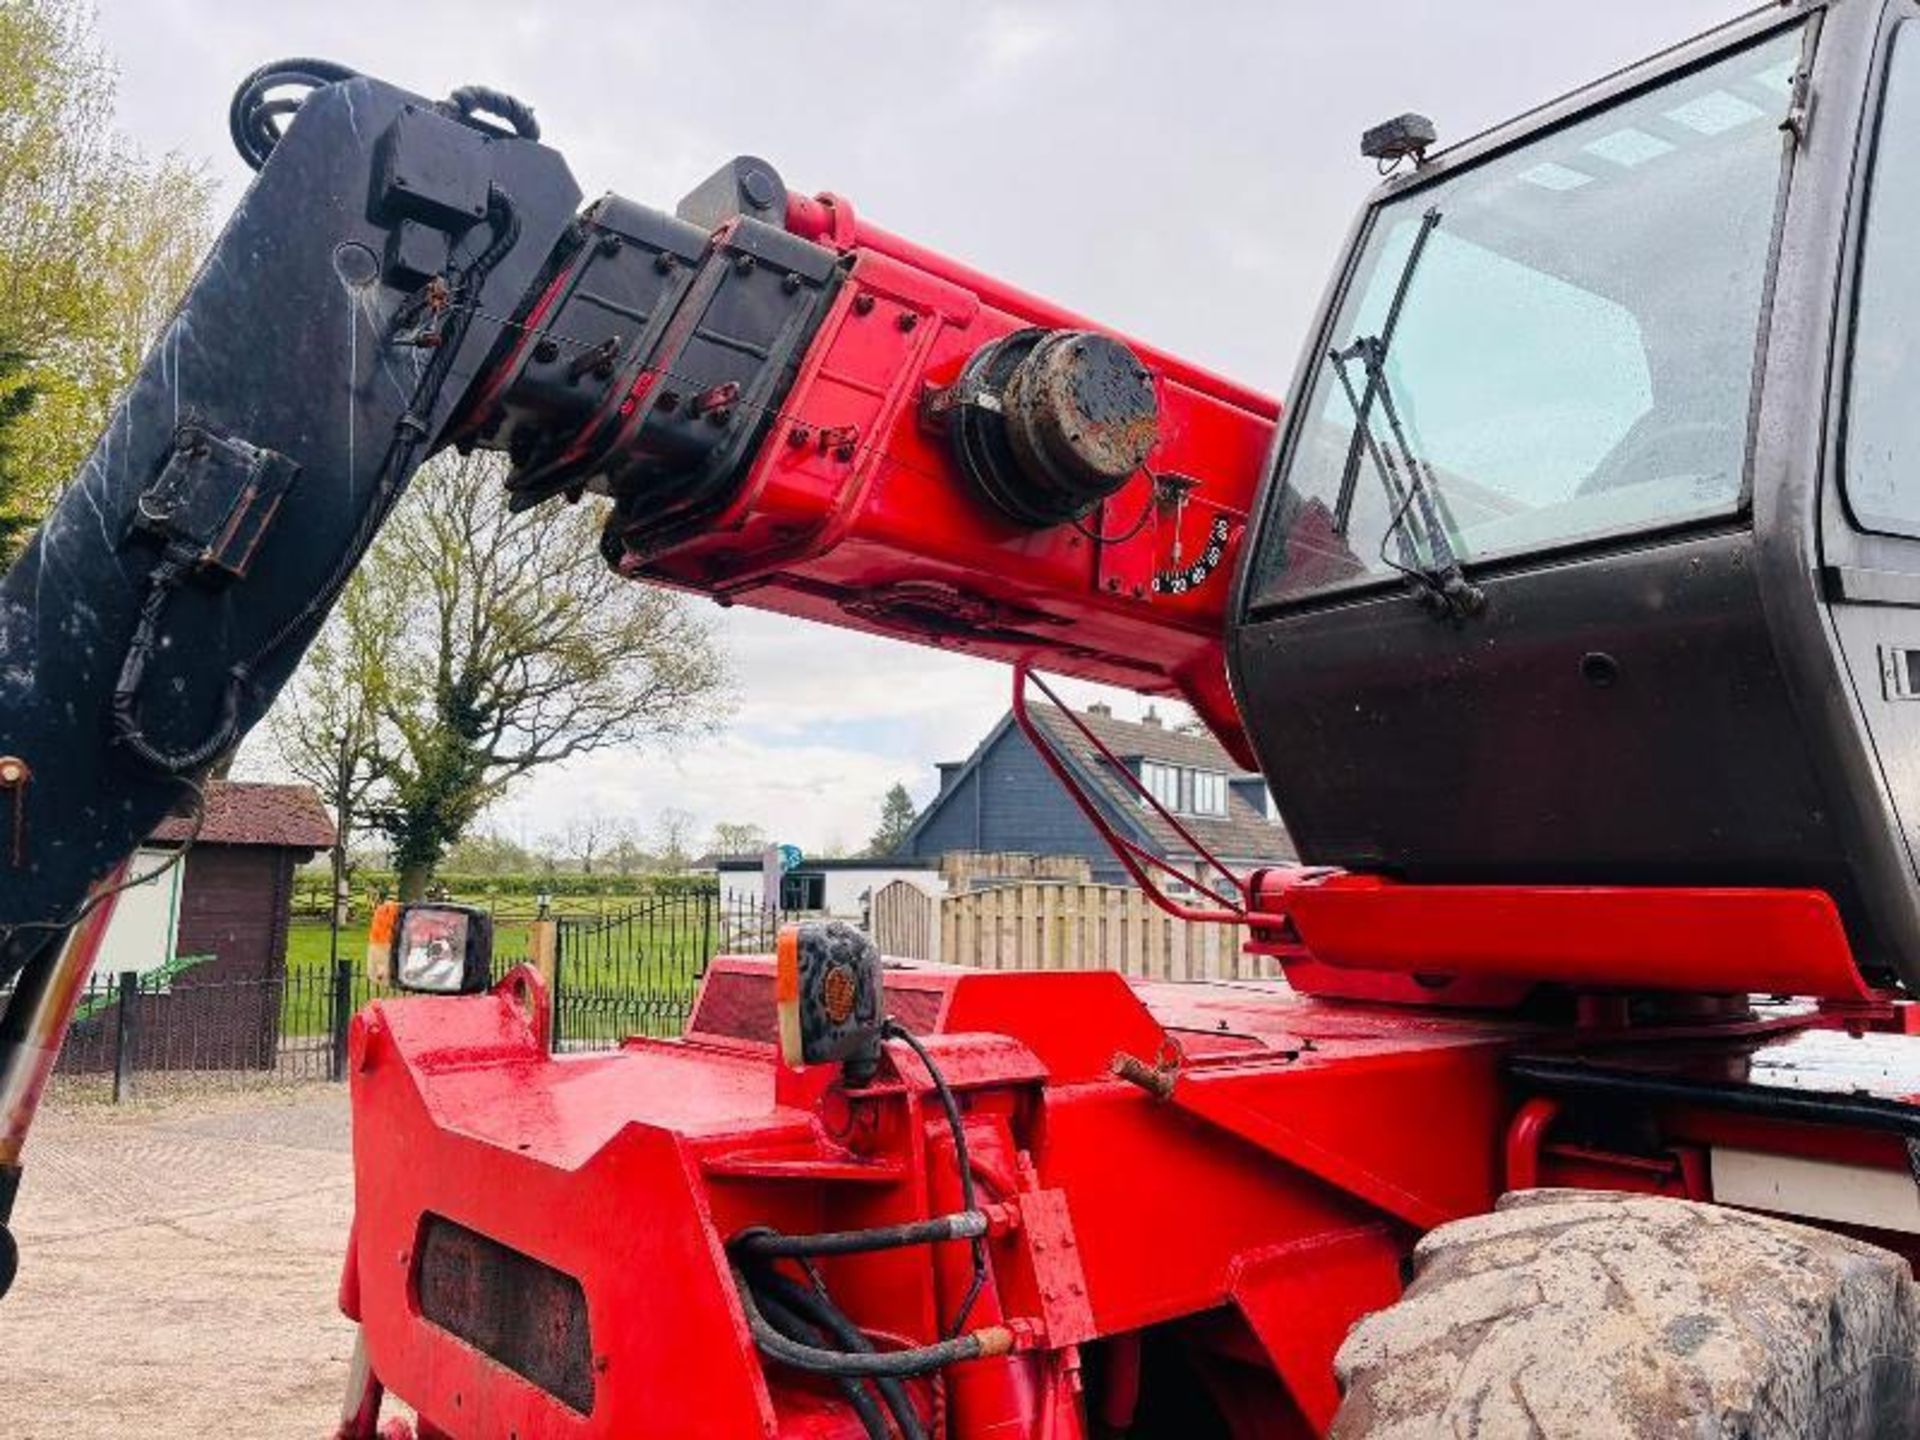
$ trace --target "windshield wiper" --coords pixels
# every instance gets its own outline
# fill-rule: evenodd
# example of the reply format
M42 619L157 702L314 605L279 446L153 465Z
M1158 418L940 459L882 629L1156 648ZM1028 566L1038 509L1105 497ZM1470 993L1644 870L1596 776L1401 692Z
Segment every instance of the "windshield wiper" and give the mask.
M1359 337L1345 349L1330 349L1329 357L1356 418L1333 514L1333 533L1344 534L1350 522L1362 456L1370 460L1391 505L1391 516L1380 546L1381 560L1411 580L1422 603L1454 618L1479 613L1485 606L1484 592L1467 580L1449 538L1444 504L1432 468L1409 442L1384 364L1410 284L1431 233L1442 218L1437 208L1426 211L1400 273L1380 334ZM1394 444L1391 450L1380 445L1372 427L1372 409L1378 400ZM1366 374L1365 391L1356 395L1347 365L1357 360ZM1388 545L1396 544L1401 555L1398 563L1387 555Z

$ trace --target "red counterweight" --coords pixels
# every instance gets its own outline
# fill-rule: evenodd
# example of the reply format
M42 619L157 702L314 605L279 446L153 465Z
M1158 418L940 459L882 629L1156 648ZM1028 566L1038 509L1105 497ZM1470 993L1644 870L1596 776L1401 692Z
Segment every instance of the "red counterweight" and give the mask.
M1226 597L1279 409L1275 401L864 224L843 198L789 199L783 226L736 214L710 231L610 198L585 213L582 238L523 316L521 338L472 411L464 438L514 455L514 491L528 504L555 493L605 492L616 500L604 548L620 572L738 603L1187 700L1245 765L1253 759L1227 686L1223 653Z

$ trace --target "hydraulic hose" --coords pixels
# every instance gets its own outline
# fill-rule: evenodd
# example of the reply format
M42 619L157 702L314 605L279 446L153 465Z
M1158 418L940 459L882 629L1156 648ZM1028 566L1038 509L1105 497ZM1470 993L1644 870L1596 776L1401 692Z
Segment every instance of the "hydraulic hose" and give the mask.
M754 1228L739 1233L731 1246L747 1256L765 1259L815 1257L853 1254L983 1237L989 1232L988 1216L980 1210L969 1210L920 1221L848 1231L790 1235L766 1228Z
M862 1353L875 1353L872 1339L846 1316L824 1291L811 1289L770 1270L755 1281L763 1290L759 1300L772 1322L780 1324L774 1307L781 1307L828 1335L846 1350ZM926 1434L899 1378L875 1376L872 1382L886 1403L903 1440L927 1440ZM859 1387L859 1382L843 1377L843 1383Z
M869 1440L890 1440L888 1427L878 1405L862 1380L851 1376L836 1377L837 1383L858 1417ZM806 1343L806 1336L819 1337L821 1329L778 1300L763 1296L761 1304L768 1321L780 1331L794 1339L796 1343Z
M757 1347L771 1358L806 1372L830 1376L911 1378L932 1373L953 1364L1009 1353L1013 1349L1014 1335L1007 1327L990 1327L929 1345L888 1352L850 1352L822 1348L789 1339L768 1321L747 1278L736 1265L733 1273L748 1325Z

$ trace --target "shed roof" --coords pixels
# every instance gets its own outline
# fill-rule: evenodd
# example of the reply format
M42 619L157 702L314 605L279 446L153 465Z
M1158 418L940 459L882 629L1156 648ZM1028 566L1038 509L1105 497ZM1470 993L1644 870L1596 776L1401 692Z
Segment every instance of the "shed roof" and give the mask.
M206 811L196 842L205 845L263 846L314 851L326 849L335 843L335 828L316 791L308 785L213 780L205 783ZM192 831L191 815L172 815L161 822L152 833L153 842L183 843Z

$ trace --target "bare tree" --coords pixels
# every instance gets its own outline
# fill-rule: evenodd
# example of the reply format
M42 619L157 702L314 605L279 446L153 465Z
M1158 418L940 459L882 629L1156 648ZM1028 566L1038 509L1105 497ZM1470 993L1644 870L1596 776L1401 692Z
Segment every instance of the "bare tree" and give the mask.
M678 595L619 579L607 569L597 547L597 516L591 508L552 504L514 516L506 510L500 467L491 457L443 455L425 469L366 559L333 623L332 654L346 659L329 674L311 673L299 688L306 695L326 684L352 689L375 718L376 781L367 814L392 841L402 897L418 896L434 866L486 806L534 770L608 747L677 741L710 729L726 711L727 665L710 629Z
M688 811L675 807L665 807L655 817L654 828L656 852L662 869L670 873L685 870L691 858L690 851L695 817Z
M629 878L645 869L648 858L638 830L630 819L623 817L612 823L610 842L606 849L606 861L621 878Z
M575 815L567 821L560 834L558 847L561 852L578 863L583 874L592 876L596 859L612 841L614 826L612 819L598 810L590 810Z

